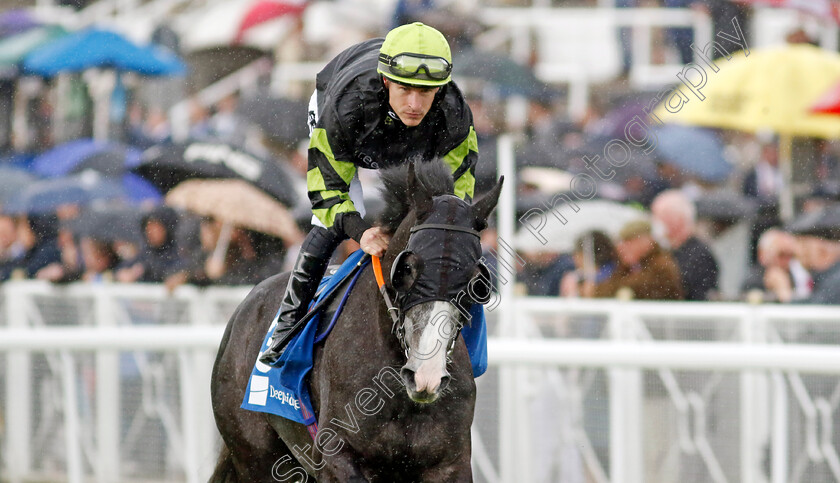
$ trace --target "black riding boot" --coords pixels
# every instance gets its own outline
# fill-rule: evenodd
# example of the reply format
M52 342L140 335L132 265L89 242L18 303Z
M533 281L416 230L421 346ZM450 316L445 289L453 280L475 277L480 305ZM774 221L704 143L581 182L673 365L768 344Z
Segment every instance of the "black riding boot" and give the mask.
M269 347L260 357L260 362L270 365L274 364L281 356L286 345L293 336L292 329L295 323L306 314L310 302L323 276L332 254L342 239L330 230L315 226L309 233L303 243L290 277L281 303L277 325L270 340Z

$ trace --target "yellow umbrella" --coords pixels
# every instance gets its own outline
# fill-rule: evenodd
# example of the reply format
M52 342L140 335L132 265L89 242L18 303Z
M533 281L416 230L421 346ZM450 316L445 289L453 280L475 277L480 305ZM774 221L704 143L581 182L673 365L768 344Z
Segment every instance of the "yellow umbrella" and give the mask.
M825 138L840 138L840 117L811 113L810 108L822 94L840 79L840 54L805 44L796 44L761 50L753 50L748 55L743 51L733 53L730 61L723 57L714 61L720 70L715 73L708 65L701 65L706 75L706 84L702 85L701 71L686 70L687 83L699 86L693 89L684 84L667 96L654 112L663 122L687 124L755 132L766 130L776 132L780 137L780 166L789 187L791 170L790 161L792 137L797 136ZM792 216L792 195L788 190L781 201L783 219Z
M840 80L840 54L806 44L794 44L763 50L754 50L747 56L744 51L733 53L730 61L723 57L715 61L720 70L716 73L708 66L702 65L707 76L707 84L698 89L699 97L683 84L679 86L687 101L680 103L676 98L671 101L671 113L662 103L655 112L661 121L748 131L771 130L781 135L827 138L840 138L840 117L810 113L810 108L822 94ZM687 78L699 85L700 73L688 70Z

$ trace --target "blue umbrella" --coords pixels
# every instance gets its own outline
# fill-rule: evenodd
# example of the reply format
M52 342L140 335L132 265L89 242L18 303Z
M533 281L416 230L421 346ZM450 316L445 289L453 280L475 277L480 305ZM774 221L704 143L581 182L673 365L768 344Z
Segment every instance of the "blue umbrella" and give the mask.
M87 172L71 177L43 180L31 184L18 193L10 197L3 207L3 212L11 215L52 213L60 206L70 204L87 205L96 200L110 200L124 198L124 191L122 186L119 182L98 176L94 173Z
M30 53L24 58L23 65L25 73L50 77L62 72L77 72L96 67L108 67L123 71L131 71L150 76L183 74L186 69L184 64L173 54L161 48L150 46L138 46L119 34L110 31L97 29L87 29L61 38Z
M726 159L723 154L723 145L717 136L709 130L701 128L677 125L665 125L655 130L657 138L656 153L663 160L674 165L687 174L695 176L703 181L712 182L719 182L725 180L732 171L733 167Z
M24 170L5 166L0 168L0 203L5 203L5 201L21 191L34 181L35 177L30 173Z
M126 173L122 179L122 186L129 201L133 204L139 205L151 203L157 205L163 201L163 197L159 191L152 183L136 174L130 173Z
M139 164L142 151L120 143L99 141L88 139L78 139L61 144L47 151L33 159L31 167L32 171L41 177L59 177L72 173L93 170L109 176L121 176L128 167Z
M26 9L12 9L0 14L0 37L5 37L24 32L42 24L36 19Z

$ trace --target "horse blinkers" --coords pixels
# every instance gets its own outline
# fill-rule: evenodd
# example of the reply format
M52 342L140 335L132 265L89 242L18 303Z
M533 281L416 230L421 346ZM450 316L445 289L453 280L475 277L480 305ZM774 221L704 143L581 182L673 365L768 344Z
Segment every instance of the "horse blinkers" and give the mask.
M421 258L410 250L405 250L398 254L392 265L390 276L391 285L397 293L405 293L413 287L423 270L423 262Z

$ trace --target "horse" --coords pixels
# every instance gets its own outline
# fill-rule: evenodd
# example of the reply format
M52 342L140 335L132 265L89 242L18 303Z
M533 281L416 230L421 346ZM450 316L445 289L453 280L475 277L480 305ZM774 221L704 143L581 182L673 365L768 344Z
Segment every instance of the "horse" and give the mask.
M501 192L502 178L488 193L471 204L455 196L451 170L442 162L436 161L383 171L385 210L381 223L392 236L381 262L382 272L389 275L384 293L393 295L399 316L392 317L372 269L365 267L329 337L314 348L314 365L309 376L311 399L319 425L314 441L304 425L273 415L240 409L250 374L288 279L288 272L274 276L257 285L232 314L222 339L212 373L211 392L215 420L224 443L211 482L256 482L261 481L472 482L470 428L473 420L476 391L468 353L459 331L469 317L463 307L488 295L475 287L485 285L489 294L489 274L479 259L481 255L478 233L483 230Z

